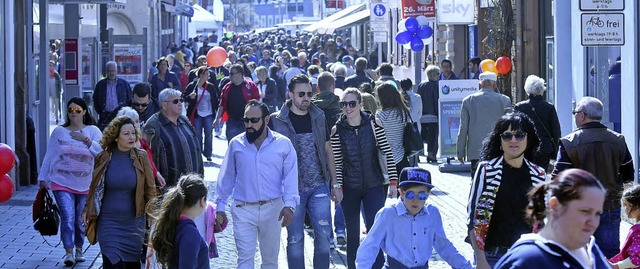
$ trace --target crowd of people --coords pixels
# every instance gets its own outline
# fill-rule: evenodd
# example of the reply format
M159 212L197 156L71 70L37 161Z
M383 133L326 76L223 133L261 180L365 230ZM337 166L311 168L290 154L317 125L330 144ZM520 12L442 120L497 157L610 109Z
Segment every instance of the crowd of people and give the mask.
M230 211L239 268L255 268L254 256L259 247L263 268L277 268L282 227L287 229L287 261L290 268L305 268L304 233L306 227L313 229L313 268L329 268L331 247L346 247L348 268L427 268L433 249L454 268L554 268L569 264L571 268L633 268L639 261L636 225L621 252L619 237L621 206L632 219L640 220L640 202L637 187L622 195L623 184L633 180L634 167L623 136L601 124L603 105L597 98L585 97L579 100L572 114L579 129L562 138L555 108L542 98L545 90L544 79L531 75L524 84L530 98L513 106L510 99L496 91L496 74L478 70L479 58L470 60L468 78L477 79L481 89L462 100L460 126L457 138L457 157L461 163L470 162L472 180L467 211L468 240L474 251L473 262L463 257L446 237L438 207L427 202L433 186L431 172L418 167L418 155L406 151L403 144L407 123L418 122L426 146L422 154L429 163L438 163L438 80L457 79L448 60L426 67L426 81L419 83L394 77L392 64L382 63L378 68L341 37L301 35L297 37L266 36L259 40L237 37L219 42L229 55L222 67L207 66L208 43L198 49L193 42L185 42L157 60L147 82L132 87L118 76L115 62L106 63L107 77L96 84L93 99L98 121L94 121L86 101L74 97L67 102L65 123L52 132L39 177L41 188L51 188L61 211L61 237L65 251L63 261L66 266L85 261L82 250L85 235L91 244L100 244L104 268L139 268L144 261L172 268L209 268L210 259L219 256L214 234L225 229ZM218 174L215 200L207 201L208 186L203 179L205 162L212 162L212 138L220 136L223 124L228 146ZM148 239L155 253L153 262L145 258ZM360 242L362 216L366 238ZM398 197L398 202L384 206L387 199Z

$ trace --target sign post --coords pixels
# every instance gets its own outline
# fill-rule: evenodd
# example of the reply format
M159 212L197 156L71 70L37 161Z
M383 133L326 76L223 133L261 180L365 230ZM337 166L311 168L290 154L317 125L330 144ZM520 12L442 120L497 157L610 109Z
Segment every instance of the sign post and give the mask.
M582 46L622 46L625 44L624 25L624 13L581 13L581 42Z
M370 5L370 29L372 29L373 35L373 41L377 43L378 51L378 61L377 66L381 65L382 59L382 42L387 42L387 39L390 21L389 8L389 4L388 0L371 0Z

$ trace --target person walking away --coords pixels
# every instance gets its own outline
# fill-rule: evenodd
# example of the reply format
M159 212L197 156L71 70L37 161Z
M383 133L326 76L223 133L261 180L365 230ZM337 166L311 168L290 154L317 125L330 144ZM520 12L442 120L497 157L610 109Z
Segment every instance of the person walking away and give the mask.
M421 82L417 87L417 93L422 97L422 114L420 118L421 134L423 141L427 146L424 152L427 157L427 162L432 163L437 163L438 141L439 132L438 121L439 121L438 114L439 99L438 76L440 69L434 65L429 65L426 69L427 81Z

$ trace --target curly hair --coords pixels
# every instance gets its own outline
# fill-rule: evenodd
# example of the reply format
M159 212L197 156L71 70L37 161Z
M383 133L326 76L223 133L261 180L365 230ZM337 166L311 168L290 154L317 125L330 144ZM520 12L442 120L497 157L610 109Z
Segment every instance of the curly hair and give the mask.
M503 116L496 122L493 130L483 142L483 146L481 152L481 160L491 160L504 154L504 152L501 148L501 134L510 128L513 131L521 131L527 133L527 147L524 152L525 159L529 160L533 160L535 153L539 149L540 142L534 126L530 119L524 114L520 112L512 112Z
M117 143L116 139L119 137L121 128L127 124L131 124L134 128L136 135L136 142L140 139L141 135L140 130L136 126L134 120L127 116L118 116L110 122L108 126L104 130L102 139L100 140L100 144L103 150L112 150L117 147Z

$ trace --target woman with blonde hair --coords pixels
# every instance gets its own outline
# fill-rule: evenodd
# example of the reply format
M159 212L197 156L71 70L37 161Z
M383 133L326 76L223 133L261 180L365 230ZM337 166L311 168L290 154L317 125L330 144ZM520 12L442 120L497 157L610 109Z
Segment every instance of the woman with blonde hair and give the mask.
M126 116L121 116L115 118L106 128L100 144L103 150L96 158L96 163L87 202L82 214L88 240L92 244L99 242L103 260L103 268L140 268L140 262L142 255L142 246L146 229L146 206L149 201L156 196L155 179L149 158L146 153L135 146L140 137L140 133L132 119Z

